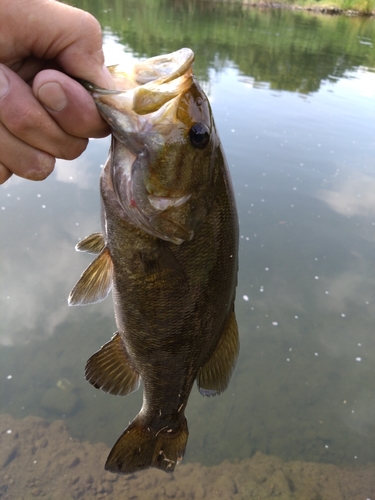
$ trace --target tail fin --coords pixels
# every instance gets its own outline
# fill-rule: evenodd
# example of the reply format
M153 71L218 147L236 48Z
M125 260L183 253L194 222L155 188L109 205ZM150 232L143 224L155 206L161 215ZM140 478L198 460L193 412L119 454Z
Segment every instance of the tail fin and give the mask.
M127 474L153 467L163 470L167 472L172 472L175 468L176 464L182 460L185 450L188 437L188 428L185 416L178 429L170 429L166 426L157 431L145 426L142 422L142 417L138 415L126 429L117 441L111 451L108 457L105 465L105 469L111 472L116 473Z

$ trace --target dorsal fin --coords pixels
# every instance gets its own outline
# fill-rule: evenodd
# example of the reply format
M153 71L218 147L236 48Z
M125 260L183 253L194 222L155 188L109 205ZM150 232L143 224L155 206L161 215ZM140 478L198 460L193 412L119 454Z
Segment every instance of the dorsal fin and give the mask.
M105 246L105 242L102 233L93 233L77 243L75 247L76 251L86 252L92 254L99 254L103 250Z
M101 252L87 268L82 274L80 278L70 293L68 300L68 305L85 305L100 302L106 298L112 287L113 264L110 254L106 246Z
M231 311L225 323L224 329L218 345L210 358L198 373L197 382L200 393L205 396L213 396L222 392L226 389L238 356L239 346L238 329L234 311Z
M127 395L138 389L140 382L140 377L133 367L126 349L118 332L116 332L110 341L103 345L100 350L90 357L86 364L85 373L85 378L95 387L109 393L116 395Z

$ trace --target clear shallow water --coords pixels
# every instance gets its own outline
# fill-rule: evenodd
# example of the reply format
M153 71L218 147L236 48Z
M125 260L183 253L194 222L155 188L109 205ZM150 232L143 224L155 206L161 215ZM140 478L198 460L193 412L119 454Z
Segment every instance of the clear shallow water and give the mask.
M173 9L161 10L153 29L151 8L143 18L135 4L122 2L129 9L120 16L116 2L104 12L102 3L92 1L91 8L106 28L106 51L108 65L135 56L151 56L189 45L196 51L196 72L208 94L233 177L240 218L240 265L237 310L241 339L241 354L228 391L218 398L204 399L194 388L187 411L190 431L186 460L211 464L252 455L257 450L291 459L353 464L375 461L375 357L374 308L375 285L374 262L375 218L375 73L373 61L374 21L234 9L221 13L220 8L194 4L196 11L187 11L183 2ZM93 141L83 156L75 162L59 161L55 173L43 183L33 183L14 178L0 189L1 244L0 411L20 417L31 414L51 419L64 418L73 436L112 444L141 406L141 390L127 398L117 398L97 391L82 379L85 361L115 330L111 300L92 306L68 309L66 297L90 258L73 250L78 239L100 228L98 176L107 155L109 140Z

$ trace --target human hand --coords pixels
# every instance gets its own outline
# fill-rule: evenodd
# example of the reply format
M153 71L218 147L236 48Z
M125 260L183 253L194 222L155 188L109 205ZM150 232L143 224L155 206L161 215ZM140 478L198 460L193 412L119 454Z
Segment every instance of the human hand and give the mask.
M113 88L113 80L105 67L102 49L102 34L98 21L88 13L53 0L0 0L0 184L6 181L13 173L32 180L43 180L53 171L56 158L75 159L85 150L89 137L103 137L109 133L108 127L101 118L90 94L70 76L82 78L102 87Z

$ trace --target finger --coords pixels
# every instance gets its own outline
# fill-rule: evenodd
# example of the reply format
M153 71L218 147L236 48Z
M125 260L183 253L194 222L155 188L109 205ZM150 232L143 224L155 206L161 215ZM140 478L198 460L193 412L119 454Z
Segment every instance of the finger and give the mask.
M32 180L43 180L54 170L55 158L48 154L31 147L11 134L4 126L0 124L0 142L1 146L0 153L0 163L2 167L0 170L0 183L5 182L10 177L9 173L13 173L21 177Z
M98 138L103 137L109 134L109 128L106 122L101 118L94 101L89 93L77 82L61 72L53 70L43 70L35 78L33 84L33 91L35 95L53 118L64 131L70 135L83 138L92 137Z
M8 180L11 177L12 173L9 169L7 169L4 165L0 163L0 184L2 184Z
M19 17L19 12L23 12L20 23L27 19L27 29L17 32L17 46L27 48L35 57L45 60L56 60L65 71L75 77L86 79L102 87L113 88L113 81L108 71L104 65L104 55L102 49L102 32L99 22L89 13L62 3L43 0L38 0L38 10L44 15L35 15L35 3L28 0L21 0L14 2L8 0L7 7L15 18ZM4 36L14 36L14 33L5 33Z
M103 35L99 21L89 13L75 8L77 19L77 30L65 29L63 32L67 38L57 46L57 55L56 59L65 71L69 74L73 76L85 79L105 88L115 88L115 84L111 75L104 63L103 42ZM66 22L70 27L72 11L66 10ZM59 4L65 7L69 7L63 4Z
M77 157L85 150L88 140L75 137L65 132L55 121L37 100L33 94L31 88L21 79L7 67L0 64L0 71L8 82L8 89L3 87L3 97L0 96L0 121L7 130L14 136L34 148L47 153L52 156L67 159L72 159Z

